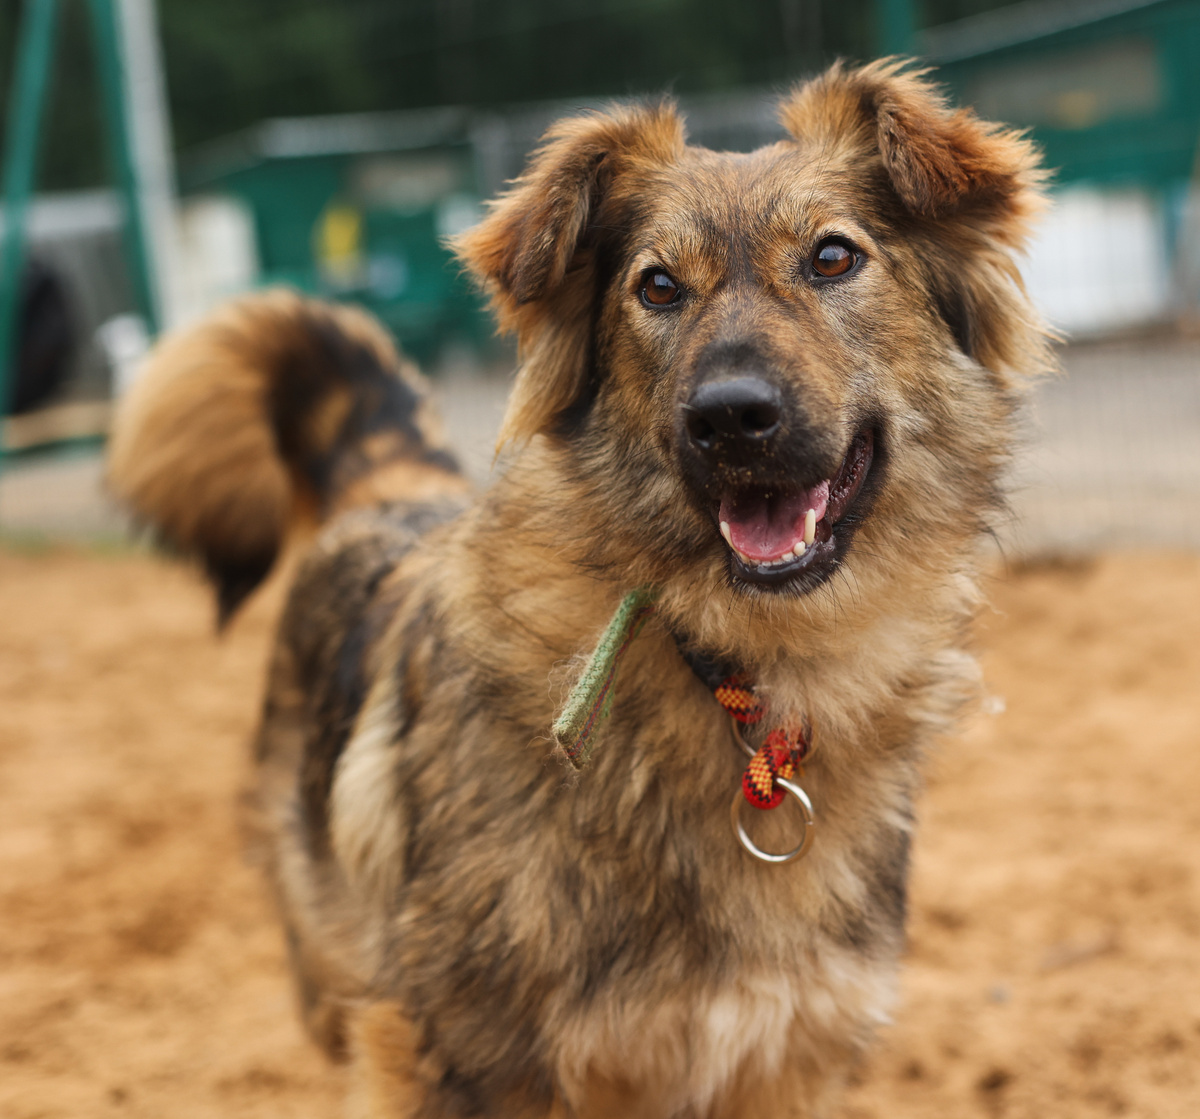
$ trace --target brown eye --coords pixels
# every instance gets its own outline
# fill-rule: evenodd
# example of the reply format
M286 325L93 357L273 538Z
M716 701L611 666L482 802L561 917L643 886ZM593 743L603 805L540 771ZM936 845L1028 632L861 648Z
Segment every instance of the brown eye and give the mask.
M844 275L852 269L859 257L844 241L832 240L821 245L812 259L812 267L819 275L830 278Z
M681 292L680 288L668 273L661 271L656 271L647 275L643 283L640 294L644 303L654 306L664 306L674 303L680 298Z

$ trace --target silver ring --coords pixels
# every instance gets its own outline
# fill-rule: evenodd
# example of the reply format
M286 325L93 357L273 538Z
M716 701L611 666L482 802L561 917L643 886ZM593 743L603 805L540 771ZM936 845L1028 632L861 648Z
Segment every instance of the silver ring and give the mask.
M802 787L788 780L777 777L777 783L797 799L804 817L804 827L800 843L787 853L770 853L759 848L748 835L741 822L741 808L747 802L741 787L736 790L731 809L731 818L735 834L744 848L755 857L768 863L784 863L804 856L810 849L815 833L815 821L811 801Z
M739 723L737 720L731 717L730 722L735 741L747 756L752 759L756 756L756 750L747 743L741 731Z

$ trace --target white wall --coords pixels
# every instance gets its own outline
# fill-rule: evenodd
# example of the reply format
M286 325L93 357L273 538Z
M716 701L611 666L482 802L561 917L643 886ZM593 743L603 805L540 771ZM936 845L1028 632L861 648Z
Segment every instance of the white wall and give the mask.
M227 195L208 195L185 200L179 206L179 283L182 305L182 322L190 321L202 315L227 298L253 288L260 277L253 217L247 206L235 197Z
M1022 271L1032 298L1053 325L1073 335L1093 335L1167 317L1174 311L1172 254L1168 250L1163 204L1149 193L1135 190L1106 191L1076 186L1055 193L1051 212L1044 218Z

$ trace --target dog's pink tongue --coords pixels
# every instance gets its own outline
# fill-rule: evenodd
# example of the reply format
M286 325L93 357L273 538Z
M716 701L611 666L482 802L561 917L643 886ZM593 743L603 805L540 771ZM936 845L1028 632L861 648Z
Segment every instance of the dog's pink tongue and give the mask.
M814 509L816 521L820 521L827 509L830 489L829 481L825 481L811 489L797 493L769 494L760 490L746 490L722 499L719 514L720 520L729 525L729 534L733 547L752 559L764 561L775 560L793 551L804 538L806 513Z

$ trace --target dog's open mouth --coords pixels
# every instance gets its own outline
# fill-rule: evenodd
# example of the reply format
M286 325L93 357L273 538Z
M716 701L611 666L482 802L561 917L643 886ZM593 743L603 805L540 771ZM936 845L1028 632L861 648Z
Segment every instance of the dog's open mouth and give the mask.
M870 469L874 455L874 432L867 428L855 436L836 475L808 489L792 490L745 487L723 495L718 512L720 531L730 549L735 575L748 582L765 585L783 584L803 572L832 565L839 549L834 529L846 518Z

